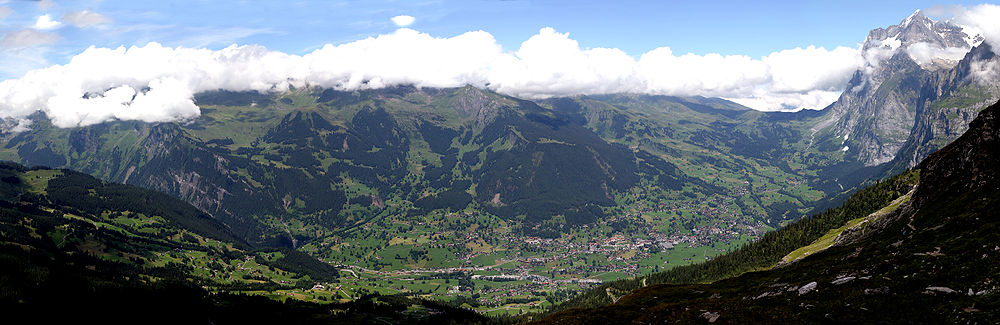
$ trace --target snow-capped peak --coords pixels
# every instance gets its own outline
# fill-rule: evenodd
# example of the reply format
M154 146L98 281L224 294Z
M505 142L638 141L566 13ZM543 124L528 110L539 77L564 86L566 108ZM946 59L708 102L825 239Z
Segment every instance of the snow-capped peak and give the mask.
M934 21L924 15L920 9L917 9L910 15L901 22L900 26L907 26L916 23L929 27L935 23Z
M934 70L953 67L973 47L980 44L983 38L972 30L966 31L963 27L948 21L934 21L924 15L919 9L896 25L872 30L866 40L863 49L866 59L878 61L868 63L874 67L888 59L898 50L904 50L911 59L927 70Z

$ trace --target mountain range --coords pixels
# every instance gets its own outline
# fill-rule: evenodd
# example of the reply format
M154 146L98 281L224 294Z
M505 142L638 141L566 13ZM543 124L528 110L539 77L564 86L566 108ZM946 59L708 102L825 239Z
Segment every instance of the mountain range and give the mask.
M32 254L99 273L98 268L139 270L120 275L142 288L162 278L209 290L265 295L276 291L308 301L378 301L382 294L422 295L444 299L454 305L431 307L423 300L396 301L400 308L436 308L463 316L461 307L503 313L512 305L516 311L543 311L603 280L632 279L603 286L562 304L554 319L578 320L582 307L596 307L614 317L700 319L691 304L713 301L728 307L705 311L711 320L757 319L748 314L781 299L776 315L793 315L807 321L852 321L848 318L823 319L826 308L807 308L844 296L865 298L865 289L880 290L870 302L887 309L879 295L896 291L923 298L912 282L870 279L809 296L820 282L852 281L902 265L908 271L954 263L972 268L980 265L942 257L921 265L877 261L888 254L939 257L926 245L946 245L929 224L950 206L937 201L969 202L980 195L987 199L954 223L961 226L990 207L991 169L985 165L991 150L974 156L980 145L992 148L992 113L983 109L1000 99L998 60L989 43L947 22L934 22L917 11L898 25L872 30L861 49L866 65L855 73L838 100L821 111L762 112L719 98L615 94L536 99L517 98L474 87L442 88L393 87L354 91L309 87L269 93L220 90L195 94L202 115L192 121L163 123L116 121L75 128L56 128L42 112L32 116L31 130L0 134L0 158L18 163L4 166L5 241ZM4 284L18 298L35 289L17 284L35 274L23 253L8 246L9 259L22 272ZM836 244L811 258L784 260L787 255L837 228ZM979 279L929 286L992 291ZM922 244L892 249L906 220L910 239ZM747 247L780 239L782 248L749 255ZM698 267L719 267L697 279L680 275ZM776 284L776 292L748 302L743 298ZM100 273L72 281L114 282ZM720 284L642 286L654 283L716 282ZM789 263L767 272L740 274L777 263ZM961 227L942 221L943 230L957 236ZM962 196L950 189L968 185L974 194ZM914 166L920 169L920 185L910 194L915 181ZM803 233L794 240L771 230ZM960 303L990 304L971 295ZM641 316L637 310L654 307L662 311ZM849 257L852 249L879 254ZM895 208L870 217L899 198ZM800 298L783 300L791 291L803 292ZM870 223L874 226L844 226L849 221ZM674 267L711 259L688 269ZM966 317L949 304L946 312Z

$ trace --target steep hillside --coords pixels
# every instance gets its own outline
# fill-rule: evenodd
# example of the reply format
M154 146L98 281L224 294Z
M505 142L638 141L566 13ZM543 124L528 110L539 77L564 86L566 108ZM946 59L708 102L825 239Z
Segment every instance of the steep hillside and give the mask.
M350 298L316 284L335 282L338 276L337 269L296 251L253 251L223 225L192 206L167 195L126 185L106 183L74 171L31 168L3 163L0 167L0 283L0 304L11 319L30 319L43 323L62 321L91 321L105 323L134 323L137 318L150 323L202 323L229 324L264 321L326 324L371 322L376 317L391 321L459 322L464 323L486 320L473 312L425 300L372 294ZM297 299L275 299L289 295Z
M636 290L611 305L591 310L565 310L539 323L599 323L627 319L634 323L695 322L743 323L764 322L990 323L1000 312L997 286L992 278L999 270L1000 248L996 247L1000 223L995 212L1000 202L1000 173L992 159L1000 154L1000 130L997 126L1000 103L983 111L971 124L969 130L953 143L931 155L920 164L920 182L907 203L898 202L837 235L833 246L786 265L779 265L770 270L749 273L708 284L653 285Z
M5 218L2 223L4 244L8 252L48 255L54 264L97 265L109 268L93 271L131 276L146 275L140 282L155 283L158 279L191 281L208 287L249 289L256 288L280 289L284 287L309 286L316 282L335 280L338 275L334 268L318 262L311 264L296 260L309 257L289 251L255 251L225 226L201 211L171 196L127 185L106 183L87 175L71 171L36 168L29 169L19 165L5 164L0 167L3 182L0 186L0 200ZM28 294L15 289L32 282L4 282L10 296L27 301ZM23 276L40 277L38 282L44 282L45 273L27 272ZM8 272L9 280L19 276Z

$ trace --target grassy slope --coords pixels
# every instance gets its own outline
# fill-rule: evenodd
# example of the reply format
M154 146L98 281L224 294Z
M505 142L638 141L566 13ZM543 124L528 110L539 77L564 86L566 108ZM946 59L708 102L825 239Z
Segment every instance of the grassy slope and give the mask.
M866 223L875 221L881 217L885 216L899 208L899 206L909 201L912 195L912 191L894 200L887 206L865 217L849 220L844 226L831 230L809 245L796 249L781 259L778 265L790 263L828 248L836 243L842 233L849 229L856 229L865 225Z

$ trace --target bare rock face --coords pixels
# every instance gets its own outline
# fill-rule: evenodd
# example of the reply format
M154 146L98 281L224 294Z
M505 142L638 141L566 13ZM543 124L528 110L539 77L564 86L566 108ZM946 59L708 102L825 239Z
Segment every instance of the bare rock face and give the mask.
M455 105L456 110L477 121L477 125L482 126L492 122L501 114L501 103L482 90L471 86L463 89L460 95L456 98Z
M916 120L907 143L898 152L896 162L901 168L914 167L928 155L956 139L968 130L970 122L977 117L981 110L1000 99L1000 85L996 84L1000 62L990 45L983 43L970 51L953 69L936 72L932 77L929 86L931 94Z
M892 162L902 168L913 167L928 154L958 137L980 110L1000 98L996 81L1000 79L1000 62L980 35L969 35L960 27L945 21L934 22L917 11L897 25L872 30L864 43L862 54L866 61L865 66L855 74L844 93L829 109L833 123L826 136L843 138L848 157L868 166L877 166Z

